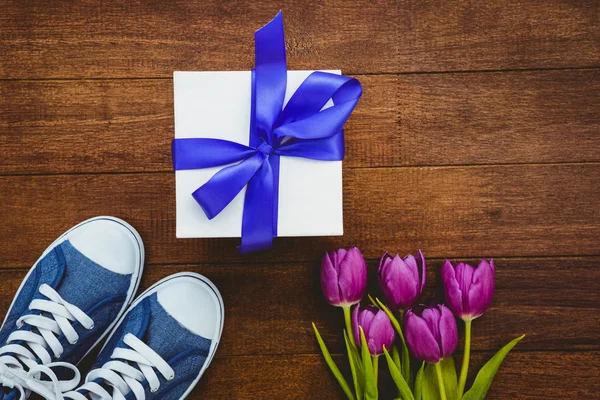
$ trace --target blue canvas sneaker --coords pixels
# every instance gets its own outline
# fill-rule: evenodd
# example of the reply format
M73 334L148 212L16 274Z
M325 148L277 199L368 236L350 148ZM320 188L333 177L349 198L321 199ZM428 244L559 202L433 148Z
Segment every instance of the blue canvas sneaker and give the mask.
M60 398L62 391L74 389L79 381L79 373L73 365L82 360L111 330L126 310L139 286L144 260L144 248L139 234L128 224L121 220L111 217L96 217L81 223L60 236L43 254L30 270L19 288L0 329L0 399L8 400L28 398L32 391L48 399ZM64 379L63 373L65 368L70 369L73 379Z
M78 390L63 394L65 399L76 400L183 400L193 389L209 365L216 351L223 327L224 311L222 298L215 286L206 278L197 274L187 272L170 276L157 283L137 298L110 335L85 382Z

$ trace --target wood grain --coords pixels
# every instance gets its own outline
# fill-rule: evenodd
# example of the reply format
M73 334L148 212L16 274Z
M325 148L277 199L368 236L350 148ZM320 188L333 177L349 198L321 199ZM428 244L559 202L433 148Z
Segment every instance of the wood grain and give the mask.
M600 161L600 120L600 70L583 71L537 71L531 72L380 76L359 76L364 88L364 95L346 127L346 167L485 164ZM171 171L170 142L173 136L172 80L88 80L84 81L0 81L0 174Z
M421 1L401 0L399 15L399 45L398 56L401 70L416 71L496 70L501 69L548 68L597 66L600 60L599 46L600 28L598 21L600 14L600 3L586 0L564 1L557 0L472 2L468 0L450 1Z
M173 88L171 80L89 80L82 81L0 81L0 120L0 152L4 155L0 161L0 174L88 172L172 171L170 143L174 136L173 105ZM347 126L348 166L385 165L392 162L389 157L399 157L400 149L396 147L396 96L397 78L393 76L362 76L361 80L364 86L365 94ZM393 151L386 151L388 145Z
M314 0L300 2L259 0L254 2L209 0L200 2L184 1L88 1L76 2L62 0L41 6L35 1L5 1L0 19L1 33L0 78L169 77L174 70L249 70L254 64L254 31L271 20L280 9L284 10L288 64L291 69L342 69L348 73L369 72L394 72L397 68L397 2L392 0L374 2L366 0L355 1L351 6L340 0L325 3Z
M600 157L600 119L600 70L583 71L546 71L498 73L479 73L399 76L398 94L399 131L395 140L401 143L401 165L453 165L470 164L598 161Z
M592 0L515 2L508 0L492 2L445 1L417 2L409 0L355 1L350 5L344 1L256 1L249 5L244 1L151 1L147 2L93 1L73 2L62 0L41 6L35 1L6 0L0 18L0 78L169 77L173 70L247 70L253 63L253 32L272 18L279 9L283 9L286 27L289 66L294 69L339 68L348 73L378 73L387 72L580 67L599 66L599 52L598 3Z
M188 398L192 400L233 398L238 399L344 399L344 395L337 387L325 364L318 355L284 355L275 357L265 357L261 356L216 358L213 364L197 388ZM600 388L600 353L596 352L583 353L557 352L513 352L508 355L493 384L487 399L595 399ZM475 353L473 357L473 371L481 366L493 353ZM380 394L382 399L393 399L397 394L388 384ZM387 379L384 364L380 367L383 380ZM340 357L335 357L336 361L340 364L345 361Z
M320 353L310 323L315 322L332 352L340 353L344 351L341 333L343 328L341 310L328 306L322 296L319 284L319 261L301 263L240 265L236 264L208 265L164 265L147 267L142 282L142 290L161 279L176 272L191 271L203 274L215 282L224 297L226 321L219 354L226 356L235 355L261 355L298 353ZM496 259L497 283L493 306L484 316L475 322L473 348L477 350L497 350L511 339L525 333L528 337L518 345L520 350L567 350L600 349L597 332L600 327L596 317L600 294L596 289L600 271L596 266L600 263L600 257L559 259ZM0 289L0 318L7 309L26 272L23 268L0 270L0 278L3 283ZM428 289L422 301L435 294L443 297L443 291L436 288L436 279L442 260L429 260ZM383 299L377 288L375 275L376 263L370 262L370 293Z
M294 261L318 259L327 249L357 244L368 257L379 257L385 249L396 249L403 252L423 247L430 257L600 255L600 213L600 195L600 164L549 165L465 167L346 169L344 176L345 235L341 237L297 238L279 238L271 251L245 256L239 255L235 249L239 239L195 239L179 240L175 238L174 174L170 173L33 176L0 176L1 228L0 267L24 267L32 264L45 247L70 226L92 216L106 214L121 217L130 222L139 230L147 245L148 263L221 262Z
M324 251L357 244L369 259L371 291L377 293L373 273L383 250L406 253L422 247L429 261L427 296L441 294L436 275L444 257L461 258L496 257L497 285L493 306L474 326L472 373L511 338L526 332L527 338L508 356L490 392L488 399L592 399L600 392L599 282L600 278L600 3L592 0L472 1L355 0L260 1L67 1L4 0L0 14L0 311L4 314L24 274L49 243L73 224L97 215L115 215L132 222L145 240L148 261L143 287L174 272L189 270L206 274L222 290L226 305L226 328L216 359L190 399L322 399L343 398L317 350L310 323L315 320L338 362L342 362L340 311L326 305L319 292L319 260ZM236 251L237 239L175 239L174 175L171 171L169 144L173 135L172 71L179 70L247 70L253 67L253 33L283 8L289 69L341 68L346 74L357 75L366 91L346 127L347 151L344 174L345 237L277 239L273 251L241 257ZM397 396L383 372L382 400Z

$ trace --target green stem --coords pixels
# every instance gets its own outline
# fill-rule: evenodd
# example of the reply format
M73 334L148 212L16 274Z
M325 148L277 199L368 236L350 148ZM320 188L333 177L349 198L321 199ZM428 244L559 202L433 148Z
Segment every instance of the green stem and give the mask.
M441 400L447 400L446 391L441 369L440 362L434 364L437 377Z
M410 373L410 359L408 349L401 325L400 321L394 315L379 299L375 299L376 302L380 309L386 313L390 319L401 340L403 349L402 354L402 360L401 371L404 377L407 382L411 382ZM403 311L400 312L401 319L403 319Z
M404 377L407 382L410 386L411 378L410 361L408 347L403 333L404 327L404 318L405 310L400 310L399 313L400 318L398 322L400 327L401 328L397 329L401 340L402 346L402 366L401 370Z
M398 329L397 330L399 334L401 341L404 347L406 346L406 343L405 338L403 333L404 323L404 315L405 311L404 310L400 310L399 313L400 319L399 317L398 324L400 328Z
M404 346L406 346L406 343L405 338L403 333L402 324L401 326L402 323L396 319L396 321L392 321L392 322L398 333L400 338L403 345ZM401 314L401 318L402 320L402 316Z
M471 338L471 327L472 321L468 319L465 323L465 335L464 352L460 375L459 379L458 392L458 398L461 399L464 392L468 371L470 358Z
M351 343L354 349L358 348L357 347L354 336L352 328L351 315L351 308L348 306L344 306L343 309L346 328Z
M378 378L379 360L379 356L372 356L373 366L373 372L374 376L375 384L377 387Z

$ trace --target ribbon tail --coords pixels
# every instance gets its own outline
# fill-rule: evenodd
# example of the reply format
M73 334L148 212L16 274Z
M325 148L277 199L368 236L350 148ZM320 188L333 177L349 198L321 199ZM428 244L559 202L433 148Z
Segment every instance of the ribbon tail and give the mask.
M260 152L256 154L237 164L226 167L217 172L212 178L193 193L192 195L201 207L208 218L212 219L222 211L239 193L261 167L266 160L266 156Z
M273 170L269 161L267 159L252 178L248 184L245 200L242 227L242 244L237 249L243 254L268 249L272 247L274 233L273 228L274 220L273 187L274 183Z
M262 28L255 32L255 81L256 85L255 92L255 107L257 132L266 135L265 139L269 141L273 126L282 110L283 106L287 83L287 68L282 14L280 10L275 18Z
M255 32L255 69L252 75L252 102L250 136L250 146L259 148L262 143L271 144L273 127L283 107L287 83L287 71L285 45L282 14L280 11L275 18L262 28ZM265 157L265 161L251 178L247 186L242 224L242 243L238 250L243 254L271 248L273 239L277 231L277 203L273 201L278 200L279 170L279 156L272 154Z

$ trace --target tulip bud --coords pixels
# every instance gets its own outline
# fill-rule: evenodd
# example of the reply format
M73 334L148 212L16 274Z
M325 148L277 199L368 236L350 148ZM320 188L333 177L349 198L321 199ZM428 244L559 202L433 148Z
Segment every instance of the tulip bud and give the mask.
M415 308L408 310L405 316L405 335L408 346L415 357L419 360L434 364L451 355L456 348L458 337L456 320L451 311L443 305L439 305L423 309Z
M349 307L360 302L365 294L367 281L367 268L366 263L359 249L355 247L348 250L342 249L325 254L322 260L321 267L321 285L324 296L330 305L340 307Z
M352 329L355 340L360 348L362 342L359 327L362 327L366 340L370 354L376 356L383 354L384 345L387 350L391 349L396 336L395 331L389 318L385 312L374 306L370 305L361 310L360 304L353 309L352 318Z
M408 255L402 259L398 254L394 258L386 252L381 259L379 265L377 273L380 287L386 298L389 307L396 310L405 310L410 307L419 298L423 291L426 280L426 263L422 252L419 249L416 256Z
M470 321L482 315L490 305L492 300L494 289L494 273L495 275L493 260L487 261L484 258L476 269L470 265L463 263L454 264L447 260L442 267L441 272L441 276L444 284L446 303L451 310L459 317L465 321Z

